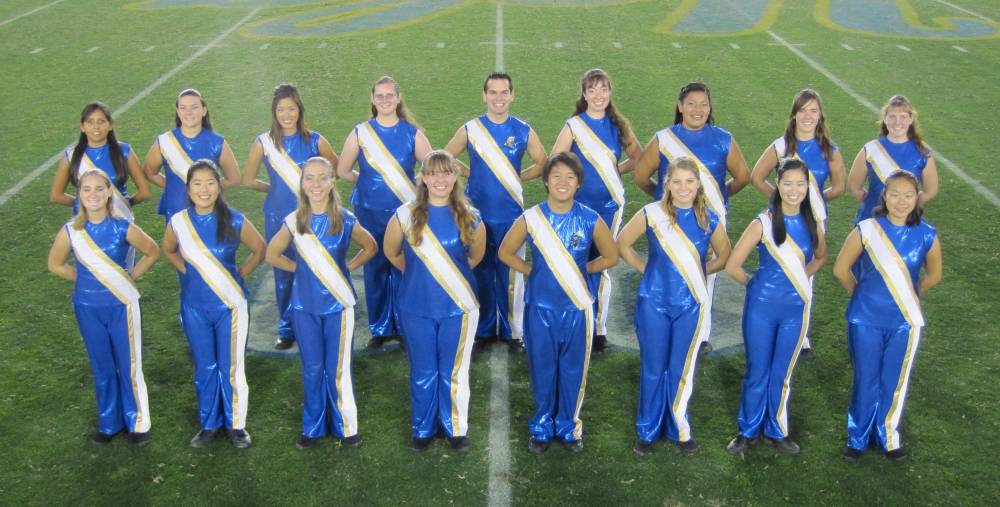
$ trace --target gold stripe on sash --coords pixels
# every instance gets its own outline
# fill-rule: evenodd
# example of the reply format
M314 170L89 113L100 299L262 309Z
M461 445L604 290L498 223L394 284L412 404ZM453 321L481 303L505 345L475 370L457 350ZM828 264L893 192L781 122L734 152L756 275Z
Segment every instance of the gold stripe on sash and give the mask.
M364 122L358 126L358 135L359 145L364 153L367 161L378 172L397 198L403 203L414 200L416 195L413 183L397 161L368 122ZM374 146L368 146L361 134L362 129L369 135ZM382 167L378 162L380 155L390 167ZM395 179L391 175L395 173ZM404 189L399 187L405 185Z
M574 116L567 121L571 133L581 152L594 168L596 173L600 176L605 186L616 203L620 207L625 206L625 195L624 190L617 167L617 159L614 154L589 126L578 116ZM598 152L592 153L588 146L596 148ZM599 155L603 155L604 163L599 160Z
M686 157L694 161L699 170L699 178L705 193L708 206L718 215L721 223L725 226L727 213L724 196L718 182L704 163L675 135L673 131L668 128L660 131L656 134L660 152L669 160L674 160L681 157Z
M810 195L810 207L820 231L825 233L825 222L828 218L825 203L825 197L811 169L806 164L808 176L808 183ZM774 150L779 161L786 156L787 147L783 137L775 140L772 144ZM791 157L797 160L802 161L797 151Z
M242 289L229 272L206 246L198 234L188 214L189 210L184 210L174 215L180 223L178 225L185 227L190 235L193 245L189 245L198 250L206 260L210 263L224 276L223 283L228 283L235 294L242 294ZM240 301L232 301L206 270L208 268L201 266L192 258L185 256L191 265L201 274L202 278L225 305L232 310L242 301L245 305L245 298L241 297ZM183 247L180 253L184 253Z
M875 218L862 221L858 226L864 247L868 252L873 264L879 272L894 301L908 323L913 327L919 327L924 325L924 320L921 312L919 298L913 285L909 271L895 247L889 239ZM889 268L895 268L899 278L891 276L889 272ZM884 255L879 253L879 245ZM892 263L891 267L886 262Z
M866 158L873 170L882 182L884 183L888 176L896 171L901 170L897 163L893 160L879 140L875 139L865 144Z
M535 239L535 243L554 276L567 295L577 308L581 310L591 307L591 296L585 280L579 270L575 261L569 253L538 206L536 206L525 212L524 216L528 231ZM565 267L570 271L569 275L574 277L580 289L580 294L573 290L569 280L565 279L560 271L559 267ZM546 240L551 244L551 248L545 248Z
M515 202L522 208L524 207L523 190L518 173L479 118L475 118L467 123L467 137L484 162ZM501 167L494 167L494 159L500 162Z
M72 229L72 225L67 225L67 231L72 243L77 251L76 258L79 262L83 263L99 282L123 304L127 305L138 300L139 295L134 281L129 274L108 257L93 240L89 233L84 229L78 230ZM120 278L114 282L101 274L101 266L111 270L110 276ZM135 293L127 295L125 291ZM87 260L92 255L95 259Z
M299 181L301 177L301 170L296 162L290 157L286 151L278 149L267 132L258 136L258 140L261 144L272 168L290 190L297 195L299 188Z
M762 230L762 241L772 257L780 266L786 277L796 290L802 300L807 304L811 303L812 293L805 268L805 255L790 234L786 232L786 238L781 246L776 245L772 233L772 221L770 215L765 212L759 215L757 219L761 222ZM792 255L798 264L794 266L788 256Z
M463 312L468 312L478 307L478 302L468 281L443 247L430 228L429 224L425 224L422 233L422 241L420 245L410 244L412 250L421 260L440 286ZM409 235L412 224L411 217L413 204L409 203L402 206L397 210L397 217L404 232ZM437 257L436 261L431 257Z
M305 234L298 233L294 211L285 218L284 223L292 237L299 255L305 262L314 275L342 306L348 307L356 305L356 300L351 290L351 286L346 276L313 231L309 228ZM327 274L335 278L334 280L328 279ZM329 268L324 271L323 266Z
M648 224L653 231L661 248L669 257L686 283L691 294L699 304L704 304L707 299L707 287L705 281L705 276L697 249L680 226L670 220L662 208L662 204L658 201L644 207ZM671 247L669 235L682 245L683 252ZM691 273L687 268L691 265L695 266L699 272ZM669 229L663 230L664 224ZM686 254L687 258L682 258Z
M187 174L188 170L193 163L189 156L181 146L172 131L168 131L158 136L158 140L160 148L161 156L166 159L171 170L177 177L186 182ZM164 143L170 143L165 152ZM183 164L183 169L179 166Z

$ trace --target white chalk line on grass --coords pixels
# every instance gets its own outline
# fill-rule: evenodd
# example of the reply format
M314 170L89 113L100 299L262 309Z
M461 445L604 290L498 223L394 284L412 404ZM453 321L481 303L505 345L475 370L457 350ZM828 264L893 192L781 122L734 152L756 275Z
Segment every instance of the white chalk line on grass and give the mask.
M65 1L66 0L56 0L54 1L31 10L7 19L0 22L0 26L3 26L24 17L29 16L47 8Z
M934 0L939 3L947 6L964 13L973 16L989 23L996 23L995 21L985 16L964 8L962 7L944 0Z
M874 114L880 115L882 110L857 92L845 82L839 78L830 71L774 32L769 30L767 32L771 37L797 56L815 70L826 77L837 86ZM940 152L935 150L934 155L935 159L948 169L960 179L966 183L995 207L1000 208L1000 198L990 190L981 184L978 180L971 176Z
M141 91L112 113L118 118L149 95L156 89L237 29L248 21L259 12L260 8L257 8L224 31L211 42L197 50L190 56L171 69ZM48 170L63 156L63 152L73 144L71 144L54 155L0 195L0 206L2 206L18 193L22 189Z

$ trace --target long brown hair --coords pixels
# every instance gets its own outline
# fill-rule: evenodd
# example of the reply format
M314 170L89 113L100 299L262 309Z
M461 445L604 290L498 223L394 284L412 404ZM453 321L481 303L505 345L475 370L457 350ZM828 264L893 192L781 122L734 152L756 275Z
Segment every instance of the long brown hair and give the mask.
M331 163L325 158L317 156L307 159L302 166L302 174L300 178L298 196L298 206L295 217L296 227L299 234L305 234L309 232L312 212L308 197L303 186L303 180L307 166L314 164L323 166L330 175L333 183L330 189L327 202L326 211L330 225L326 234L330 235L340 233L343 226L342 216L340 211L341 205L336 188L336 174Z
M108 215L117 218L121 218L114 207L113 202L113 196L112 183L106 174L102 171L90 171L86 173L79 178L79 183L82 184L82 180L92 176L101 178L107 187L108 197L105 206ZM82 230L85 224L89 219L88 212L81 202L78 207L78 213L72 221L71 227L75 230Z
M699 174L699 170L695 162L691 159L687 157L679 157L669 164L664 186L664 193L660 203L672 223L676 223L677 214L672 195L666 182L678 171L687 171L693 174L695 178L699 178ZM699 186L695 198L693 206L699 227L707 231L709 227L708 214L704 189L701 185L699 180Z
M422 233L427 223L429 215L429 192L423 178L423 174L434 174L440 172L459 174L459 170L456 160L450 153L444 150L434 150L427 155L422 164L418 179L415 204L412 213L411 226L408 236L411 244L417 246L421 244L423 237ZM471 204L465 196L460 179L456 181L449 196L448 205L456 225L459 230L461 243L467 246L471 245L474 239L474 231L473 226L475 219Z
M295 103L299 111L299 113L296 124L297 132L307 144L310 140L311 131L307 128L305 121L305 108L296 86L289 83L283 83L276 86L274 90L271 107L272 115L272 123L269 134L275 146L280 152L284 151L284 147L282 129L277 117L277 111L278 103L282 100L288 98L292 99Z
M892 173L886 178L883 191L880 195L879 202L873 211L873 216L888 216L888 207L886 201L886 196L890 183L900 180L908 181L913 187L917 193L918 197L914 208L907 217L905 223L906 226L915 226L920 224L923 214L923 209L920 203L919 195L920 189L920 183L914 175L904 170L897 170Z
M888 137L888 129L885 120L885 116L890 108L898 108L907 110L913 120L908 129L907 136L917 147L921 155L926 157L929 153L929 149L918 129L917 112L912 105L908 98L902 95L895 95L882 107L882 114L880 122L880 131L879 136Z
M390 76L386 75L378 79L372 86L371 92L374 97L375 87L381 84L391 83L394 87L394 91L400 99L396 107L395 112L398 117L417 128L419 130L423 130L422 126L413 118L412 114L406 106L402 98L400 88L398 82ZM370 104L372 118L376 118L379 113L373 101Z
M604 70L597 68L586 71L582 76L580 85L581 89L580 94L575 104L574 115L579 115L587 110L588 105L584 95L587 88L593 86L598 83L602 83L608 86L609 92L613 89L610 77ZM631 147L634 136L632 127L629 120L615 109L613 99L610 95L605 113L609 118L618 131L618 138L622 151L625 152Z
M786 148L784 156L789 157L795 155L797 140L795 134L797 125L796 120L796 115L810 100L815 100L820 112L819 120L816 126L815 136L819 143L821 148L823 158L828 161L831 160L833 149L833 144L825 125L825 120L820 94L814 90L808 88L799 91L794 97L790 113L786 124L786 128L783 136Z
M705 93L708 99L710 110L706 124L715 125L714 111L710 91L706 84L699 82L691 82L681 88L675 107L675 113L674 124L682 123L683 116L679 106L690 93L695 92L701 92Z
M106 141L110 157L115 173L114 185L120 185L126 183L128 175L126 170L127 164L124 154L118 142L113 128L114 122L110 109L104 102L95 101L87 104L82 111L80 123L84 125L88 117L95 112L100 111L112 127L108 132ZM78 186L78 177L79 167L88 144L88 139L85 132L81 131L78 141L73 150L70 160L70 179L74 186Z
M201 121L201 128L208 130L212 130L212 126L210 118L210 114L207 108L207 104L204 98L200 92L193 88L186 88L180 92L175 100L175 127L180 128L182 124L178 114L176 112L176 108L179 107L179 99L185 96L195 96L199 98L202 107L206 109L205 114Z

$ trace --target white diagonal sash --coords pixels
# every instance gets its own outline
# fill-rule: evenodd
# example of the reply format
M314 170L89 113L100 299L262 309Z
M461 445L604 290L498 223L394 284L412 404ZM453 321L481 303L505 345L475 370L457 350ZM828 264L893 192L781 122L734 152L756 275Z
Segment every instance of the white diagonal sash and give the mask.
M99 248L85 229L76 230L69 223L66 228L76 259L84 264L100 283L106 287L121 303L127 305L136 303L140 296L135 284L131 277Z
M410 246L427 267L429 271L438 283L449 295L458 307L464 312L470 312L480 306L468 281L455 264L431 230L429 226L425 224L422 234L422 242L418 245L409 244ZM411 205L405 204L395 211L402 229L408 234L412 225L412 210Z
M808 181L811 212L821 228L827 219L827 211L825 203L825 198L812 171L809 170ZM786 156L786 144L783 137L775 140L772 144L779 161ZM801 160L797 152L792 156L796 159Z
M209 250L198 235L186 209L171 216L170 223L177 239L181 255L194 267L223 303L231 309L236 309L242 306L246 307L246 300L241 287L229 272Z
M659 131L656 135L660 150L668 160L672 161L682 157L687 157L694 161L699 171L699 178L709 206L719 217L721 225L725 226L727 213L724 197L718 183L715 178L702 161L668 128Z
M790 233L786 233L785 240L780 246L776 244L772 234L772 221L770 216L767 212L759 214L757 218L761 223L762 229L762 241L770 254L778 263L804 302L809 306L812 298L812 285L806 270L805 256L800 247L795 242Z
M907 322L913 327L922 327L925 323L920 306L919 298L914 287L907 268L898 252L887 236L882 228L875 219L867 219L858 224L862 242L873 263L881 275L893 298Z
M881 181L884 183L889 175L896 171L901 170L898 165L885 150L879 140L875 139L865 144L866 158L872 168Z
M690 291L697 301L702 304L709 300L708 289L705 276L696 250L693 244L678 224L672 222L664 211L661 203L658 201L647 205L644 208L648 222L656 237L660 246L669 257L684 279Z
M614 201L621 207L625 205L625 191L618 171L617 160L614 154L582 119L577 115L566 121L575 141L583 154L595 169L605 185Z
M171 130L158 136L157 141L161 154L168 164L172 172L182 181L186 182L188 170L193 163L191 159L181 146Z
M583 275L579 270L576 263L542 212L539 206L535 206L524 213L525 222L528 230L547 265L564 291L577 308L581 310L591 307L593 299Z
M109 178L111 182L110 189L112 193L112 202L115 209L119 215L131 222L134 221L134 216L126 198L122 194L115 185L113 181ZM100 171L103 175L103 170L96 166L84 150L82 155L77 173L77 181L80 181L83 175L93 171ZM71 158L72 152L67 149L67 156Z
M356 129L358 136L359 145L364 152L367 161L381 176L398 199L403 203L415 200L416 196L413 184L401 166L384 145L374 130L367 121L358 125Z
M285 224L291 234L298 253L315 276L338 301L343 307L353 307L356 303L355 297L345 275L316 235L310 229L304 234L298 233L295 216L297 213L293 212L286 217Z
M473 147L495 176L519 206L524 207L523 190L519 175L509 160L499 147L479 118L476 118L467 122L465 126L469 140Z
M258 136L258 140L261 144L271 166L289 189L297 196L299 188L299 182L301 178L301 170L296 162L290 158L288 154L283 150L279 150L267 132Z

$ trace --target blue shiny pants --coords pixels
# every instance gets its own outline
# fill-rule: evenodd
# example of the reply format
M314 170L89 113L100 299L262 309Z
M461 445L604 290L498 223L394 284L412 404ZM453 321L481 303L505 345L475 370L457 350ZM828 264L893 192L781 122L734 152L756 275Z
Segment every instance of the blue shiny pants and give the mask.
M693 383L699 343L695 339L699 326L704 326L700 305L658 307L647 299L639 297L636 303L635 327L640 349L640 374L639 397L636 420L636 433L640 440L650 442L662 437L675 441L688 441L691 437L687 408L693 392Z
M607 321L610 310L613 281L609 269L600 272L586 274L590 290L596 297L594 303L593 310L595 317L595 324L594 335L607 335ZM598 212L605 224L609 229L613 238L617 239L621 225L622 208L616 207L612 212L602 204L592 208ZM595 244L592 246L588 255L588 261L601 256ZM582 204L590 206L587 202Z
M292 286L294 273L275 268L272 268L275 288L277 310L279 315L278 326L278 334L282 340L296 340L291 323L290 306ZM268 244L280 230L287 214L280 216L275 214L265 213L265 239ZM294 261L296 260L296 252L294 244L290 243L283 255Z
M245 352L248 324L248 312L245 303L234 309L224 307L204 308L183 304L181 310L184 330L187 336L194 362L194 379L201 429L214 430L224 426L228 429L244 429L246 420L248 388L245 373Z
M848 345L854 372L851 399L847 424L848 437L847 446L862 451L868 448L874 438L885 452L902 448L900 427L910 376L920 339L921 328L912 328L908 325L891 329L848 323Z
M304 393L302 421L302 434L311 439L331 435L340 439L358 434L357 412L353 390L351 371L351 358L354 329L354 308L347 308L341 311L323 315L318 315L299 310L291 310L292 323L300 350Z
M589 306L584 310L553 310L528 304L525 313L525 348L536 408L529 422L529 432L532 438L545 442L557 438L566 442L571 442L582 438L582 422L579 417L584 398L591 348L594 320L592 310Z
M396 294L402 273L390 264L383 252L382 246L387 225L394 214L394 210L374 210L358 206L354 211L359 223L372 234L379 247L378 253L363 266L365 296L370 333L374 337L386 337L404 334L397 317L399 311Z
M407 355L410 368L411 428L413 437L424 439L433 437L443 428L448 437L466 436L468 429L468 411L470 392L469 375L472 347L474 343L476 322L478 322L478 309L464 314L441 318L432 318L403 312L400 317L407 341Z
M477 298L480 304L480 316L476 333L477 337L497 336L504 340L519 339L523 338L524 286L524 275L513 270L499 260L497 254L500 244L514 222L490 222L484 221L487 233L487 244L484 257L474 270L477 283Z
M147 432L150 428L150 419L146 387L142 370L141 351L141 325L138 305L91 306L75 304L74 308L77 321L90 362L94 383L98 413L98 431L107 435L114 435L124 430L130 432Z
M780 304L747 297L745 301L742 323L746 363L738 420L740 434L748 438L755 438L762 432L767 437L776 439L789 437L788 404L791 392L791 378L806 332L804 325L804 304Z

